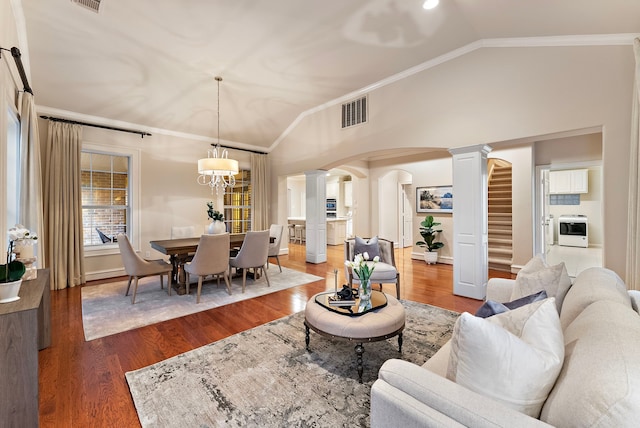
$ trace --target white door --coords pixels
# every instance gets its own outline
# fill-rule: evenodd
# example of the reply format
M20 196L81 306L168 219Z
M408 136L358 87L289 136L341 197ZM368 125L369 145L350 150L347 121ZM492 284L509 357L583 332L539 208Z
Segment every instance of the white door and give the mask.
M402 200L401 207L402 214L401 217L402 229L401 233L402 241L402 248L408 247L413 245L412 232L412 223L413 215L412 206L407 193L407 189L410 185L401 185L401 196Z
M541 181L542 189L541 194L542 198L541 203L542 208L541 227L542 227L541 234L543 241L541 247L544 254L548 254L554 242L554 222L553 215L550 214L550 170L545 168L541 170Z

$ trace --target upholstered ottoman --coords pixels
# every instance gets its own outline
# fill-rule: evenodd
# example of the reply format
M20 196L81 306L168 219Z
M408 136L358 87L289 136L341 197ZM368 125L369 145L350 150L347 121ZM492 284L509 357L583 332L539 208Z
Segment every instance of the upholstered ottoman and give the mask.
M401 303L395 297L376 291L371 293L379 293L379 297L386 298L386 305L377 309L373 309L363 313L349 313L343 308L335 308L319 303L316 299L330 293L321 293L312 297L307 303L305 310L305 321L306 335L305 339L307 351L309 351L310 335L311 330L328 337L348 340L356 343L355 349L357 362L357 369L360 383L362 383L364 342L375 342L398 336L399 352L402 352L402 332L405 326L405 312Z

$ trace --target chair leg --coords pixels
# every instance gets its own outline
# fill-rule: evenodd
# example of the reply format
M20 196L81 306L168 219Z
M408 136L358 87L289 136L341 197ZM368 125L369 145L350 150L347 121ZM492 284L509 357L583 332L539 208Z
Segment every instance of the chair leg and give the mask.
M172 286L170 278L170 275L167 271L167 277L168 291L168 295L171 296L171 290ZM162 278L162 273L161 275L161 280Z
M280 264L279 257L278 255L274 256L276 257L277 263L279 267L279 271L282 272L282 268Z
M201 290L202 288L203 276L198 276L198 281L197 298L197 302L195 303L199 303L200 301Z
M138 277L136 276L134 280L134 288L132 298L132 304L135 304L135 300L137 292L138 284Z
M263 272L268 285L270 288L270 284L268 276L267 271L264 267L263 265L262 269L262 273Z
M224 272L223 275L224 279L227 289L229 295L231 295L232 294L231 289L229 276L227 272Z
M246 269L243 269L242 289L242 293L246 292L245 291L246 281L246 276L248 268L244 268Z
M125 294L125 296L128 296L131 284L133 278L134 277L130 276L129 277L127 288Z
M189 273L185 271L186 281L186 294L189 295L190 293L190 277Z
M399 301L400 297L400 276L398 272L396 280L396 290L397 298Z

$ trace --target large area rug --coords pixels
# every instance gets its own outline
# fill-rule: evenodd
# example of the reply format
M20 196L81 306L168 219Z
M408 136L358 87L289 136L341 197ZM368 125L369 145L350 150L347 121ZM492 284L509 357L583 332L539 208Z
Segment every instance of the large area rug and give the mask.
M196 304L197 282L193 283L197 278L192 276L191 294L179 296L174 291L170 297L166 291L166 276L164 289L160 288L159 276L140 278L135 305L131 304L131 291L128 297L124 296L127 285L127 280L81 288L82 302L82 315L85 337L87 341L179 317L301 285L322 279L316 276L283 267L281 273L276 265L271 264L268 273L271 286L267 286L264 276L255 281L248 278L245 293L241 292L242 278L233 278L232 283L232 294L228 295L223 279L219 288L216 281L204 282L202 289L200 303Z
M457 313L431 306L403 300L406 311L406 323L402 355L398 353L397 338L365 344L363 384L358 383L354 343L325 337L311 332L310 353L305 350L304 312L300 312L138 370L125 373L142 427L369 427L370 389L383 362L391 358L401 358L421 365L436 352L450 337Z

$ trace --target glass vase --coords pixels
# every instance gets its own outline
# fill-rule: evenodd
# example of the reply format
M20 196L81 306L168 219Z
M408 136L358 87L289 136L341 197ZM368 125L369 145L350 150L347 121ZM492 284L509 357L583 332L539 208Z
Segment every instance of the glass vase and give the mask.
M365 311L371 308L371 283L369 278L365 280L361 280L359 286L359 303L358 308L359 312Z

